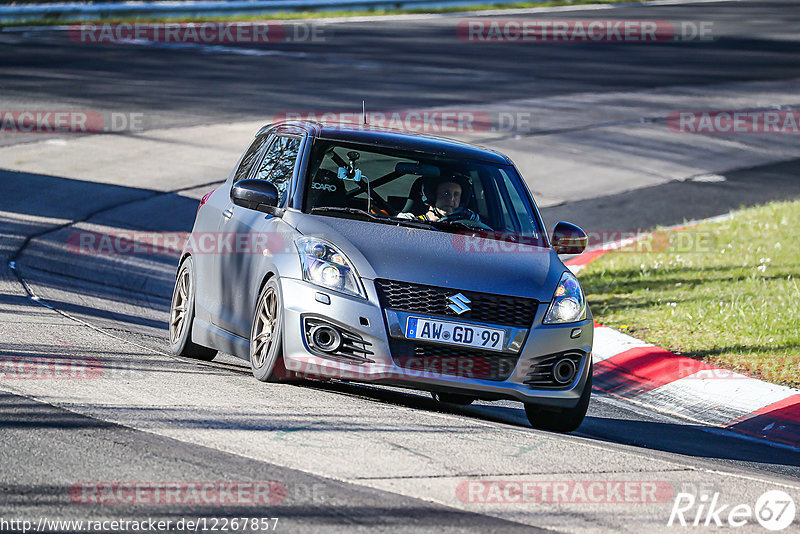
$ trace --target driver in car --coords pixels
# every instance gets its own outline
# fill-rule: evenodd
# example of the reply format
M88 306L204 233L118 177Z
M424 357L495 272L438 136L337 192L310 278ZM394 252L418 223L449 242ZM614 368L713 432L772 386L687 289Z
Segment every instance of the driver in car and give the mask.
M416 219L431 221L466 220L479 221L478 215L472 211L461 205L463 199L468 199L469 185L468 179L454 176L440 177L423 180L421 200L429 207L425 213L418 215L408 212L398 214L397 218Z

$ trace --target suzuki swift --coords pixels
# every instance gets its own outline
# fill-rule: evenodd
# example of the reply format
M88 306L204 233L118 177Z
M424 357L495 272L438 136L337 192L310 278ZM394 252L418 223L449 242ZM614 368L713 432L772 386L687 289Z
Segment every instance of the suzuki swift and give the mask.
M575 225L559 222L549 239L533 198L511 160L496 151L441 138L357 125L289 121L269 125L260 130L225 183L204 197L179 262L169 321L169 342L175 355L211 359L221 350L249 361L254 377L265 382L304 377L378 383L429 391L439 402L466 405L476 400L520 400L533 427L568 432L582 424L591 394L593 321L579 282L561 261L558 254L578 254L586 247L587 235Z

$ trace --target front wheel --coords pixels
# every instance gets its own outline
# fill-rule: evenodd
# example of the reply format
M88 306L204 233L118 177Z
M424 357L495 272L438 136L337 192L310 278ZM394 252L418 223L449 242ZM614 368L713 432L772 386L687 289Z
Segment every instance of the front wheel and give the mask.
M557 411L552 411L546 410L535 404L525 404L525 410L528 420L534 428L559 432L568 432L576 430L582 423L588 410L591 395L593 364L590 364L588 372L589 372L585 386L578 403L574 408Z
M250 342L250 361L252 374L259 380L265 382L277 381L285 377L285 368L283 362L282 347L283 305L281 292L276 278L271 278L264 287L259 296L252 323Z
M217 354L216 350L193 343L191 334L195 308L195 276L192 257L187 257L180 265L177 276L170 309L169 332L169 339L171 352L178 356L194 358L206 361L212 360Z

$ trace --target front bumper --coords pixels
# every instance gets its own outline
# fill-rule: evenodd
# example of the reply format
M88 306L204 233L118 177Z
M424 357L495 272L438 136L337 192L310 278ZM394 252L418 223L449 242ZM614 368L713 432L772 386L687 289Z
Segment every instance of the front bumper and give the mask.
M389 327L396 312L382 310L374 283L370 280L363 279L367 294L367 300L346 296L296 279L280 278L284 301L284 359L287 370L300 375L366 382L376 382L432 391L447 391L488 399L509 399L556 408L570 408L576 405L584 389L591 366L593 323L590 312L584 321L563 325L542 325L547 305L538 306L530 331L522 338L516 329L512 329L511 341L521 344L521 350L514 350L513 370L501 379L490 380L477 376L459 376L442 372L443 365L459 366L462 362L440 362L433 367L425 364L399 367L392 357L389 340L398 341L398 337L390 337ZM309 346L304 325L307 319L322 320L361 337L369 351L366 361L323 355ZM559 388L539 388L524 383L532 366L555 354L576 350L584 354L577 375L571 383ZM572 338L571 334L578 327L581 331L580 337ZM395 328L392 334L400 335Z

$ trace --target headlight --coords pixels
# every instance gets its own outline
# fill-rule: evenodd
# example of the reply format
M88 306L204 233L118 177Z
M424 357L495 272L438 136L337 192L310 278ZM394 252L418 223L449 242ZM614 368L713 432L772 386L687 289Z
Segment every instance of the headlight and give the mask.
M295 240L295 244L298 250L303 272L303 279L314 284L336 291L366 299L366 295L356 271L352 264L343 253L331 244L318 238L310 237L301 237Z
M584 319L586 314L586 306L584 296L578 280L571 272L568 271L563 273L555 292L553 298L543 322L545 324L568 323L578 321Z

